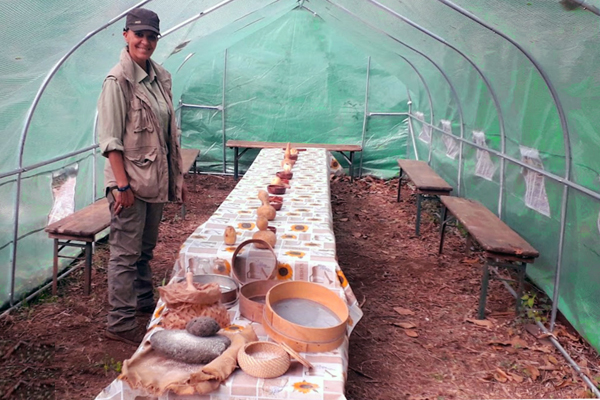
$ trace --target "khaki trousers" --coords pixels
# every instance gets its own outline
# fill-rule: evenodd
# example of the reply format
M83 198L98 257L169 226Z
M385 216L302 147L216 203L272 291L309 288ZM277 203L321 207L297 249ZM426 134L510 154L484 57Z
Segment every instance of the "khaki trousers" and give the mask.
M118 215L114 215L114 198L110 192L107 196L111 213L111 221L109 238L110 250L110 257L108 267L108 297L110 308L108 315L108 330L112 332L121 332L133 329L137 326L135 317L136 309L154 306L152 275L149 262L153 257L153 251L157 242L159 225L162 217L164 203L149 203L136 198L134 203L131 207L122 209Z

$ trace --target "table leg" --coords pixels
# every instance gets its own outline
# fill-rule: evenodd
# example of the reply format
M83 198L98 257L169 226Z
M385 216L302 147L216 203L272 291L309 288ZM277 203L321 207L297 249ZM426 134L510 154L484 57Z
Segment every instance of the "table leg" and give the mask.
M478 313L478 319L485 319L485 308L486 302L487 292L489 281L489 271L488 264L487 259L482 268L483 268L482 281L481 291L480 298Z
M416 226L415 230L416 232L416 236L419 236L420 234L420 226L421 212L421 208L422 194L418 193L417 196L417 209L416 222Z
M84 295L90 295L91 289L92 262L92 242L86 242L85 251L84 279Z
M447 221L446 222L447 214L447 209L443 204L442 206L440 216L440 242L439 247L438 254L441 254L443 249L444 237L445 229Z
M194 162L193 166L194 170L193 185L193 191L196 192L196 181L198 172L197 171L197 159L195 159Z
M54 239L54 245L53 266L53 272L52 291L52 295L55 296L57 295L57 286L58 264L58 251L59 243L58 239Z
M238 167L239 153L239 149L238 147L234 147L234 179L237 180L238 180Z

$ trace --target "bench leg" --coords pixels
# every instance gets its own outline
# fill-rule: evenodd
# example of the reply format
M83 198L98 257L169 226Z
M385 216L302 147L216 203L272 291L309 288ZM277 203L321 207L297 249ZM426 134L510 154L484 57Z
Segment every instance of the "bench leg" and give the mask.
M351 178L351 182L355 181L354 180L354 165L353 160L354 152L351 151L350 153L349 162L349 173Z
M518 267L517 273L518 273L517 291L516 308L516 315L518 316L520 313L521 302L522 300L524 288L524 283L526 272L526 263L521 263Z
M401 190L402 176L403 172L402 168L400 168L399 179L398 183L398 187L397 202L399 202L401 197Z
M440 218L440 242L439 247L438 254L441 254L443 249L444 239L445 228L447 223L446 219L447 217L447 209L446 207L442 205L441 209Z
M471 250L473 244L471 235L467 233L466 242L466 254L467 256L471 256L472 253Z
M57 286L58 264L58 253L59 241L58 239L54 239L54 243L53 268L53 272L52 291L52 295L55 296L57 295Z
M85 251L84 279L84 295L88 296L91 292L91 283L92 261L92 242L86 242Z
M415 230L416 232L416 236L419 236L420 234L420 226L421 212L421 208L422 194L418 193L420 194L417 194L417 209L416 222L416 226Z
M239 153L239 149L238 147L234 147L234 178L237 182L238 178L238 167Z
M487 260L482 267L483 268L482 281L478 313L478 319L485 319L485 309L487 293L489 281L489 269Z

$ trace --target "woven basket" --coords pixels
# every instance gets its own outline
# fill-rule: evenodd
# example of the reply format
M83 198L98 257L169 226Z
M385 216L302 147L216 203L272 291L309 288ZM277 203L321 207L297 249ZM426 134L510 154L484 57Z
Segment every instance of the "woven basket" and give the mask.
M275 343L257 341L248 343L240 349L237 356L237 360L240 367L247 374L257 378L276 378L286 373L291 363L289 354L279 345Z

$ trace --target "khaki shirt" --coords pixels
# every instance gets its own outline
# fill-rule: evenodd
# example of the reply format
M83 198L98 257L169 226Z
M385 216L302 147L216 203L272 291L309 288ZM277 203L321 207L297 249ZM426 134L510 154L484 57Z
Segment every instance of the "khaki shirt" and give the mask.
M127 103L124 94L115 77L108 77L104 82L101 94L98 103L98 128L99 144L103 155L115 150L123 152L123 133L125 129L127 110ZM169 108L158 86L154 70L151 65L148 75L138 64L134 63L135 80L140 83L147 97L150 101L152 110L159 120L165 143L169 140L168 136L171 114Z

